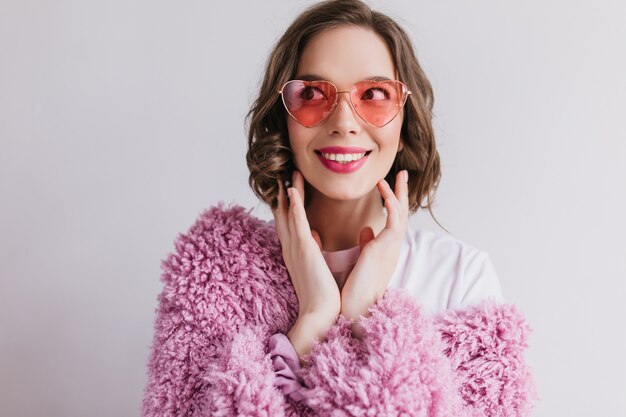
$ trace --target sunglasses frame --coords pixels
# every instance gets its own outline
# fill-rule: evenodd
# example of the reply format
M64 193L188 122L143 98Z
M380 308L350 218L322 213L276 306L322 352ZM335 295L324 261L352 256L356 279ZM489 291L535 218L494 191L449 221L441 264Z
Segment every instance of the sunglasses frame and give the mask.
M277 93L281 96L284 108L293 119L304 127L311 128L316 126L326 120L332 115L336 108L338 103L339 94L344 93L349 93L349 100L350 105L356 114L366 123L371 126L380 128L383 127L392 121L400 112L406 103L411 92L405 84L398 80L373 80L367 79L358 81L351 86L349 90L341 91L331 82L326 80L314 80L310 81L295 79L285 82L281 88ZM405 92L402 103L397 113L387 122L384 125L380 126L375 125L366 120L359 112L352 101L352 95L350 94L355 85L364 81L379 83L389 83L389 81L400 84ZM301 123L289 110L286 104L283 92L286 86L290 83L299 81L300 82L323 82L331 84L336 91L335 100L327 115L313 125L307 126Z

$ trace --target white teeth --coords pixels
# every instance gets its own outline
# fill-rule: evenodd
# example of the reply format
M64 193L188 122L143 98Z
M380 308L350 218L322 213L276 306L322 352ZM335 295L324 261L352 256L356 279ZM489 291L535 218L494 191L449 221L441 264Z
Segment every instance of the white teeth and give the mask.
M330 160L346 163L361 159L365 156L365 153L345 154L334 154L322 153L323 157Z

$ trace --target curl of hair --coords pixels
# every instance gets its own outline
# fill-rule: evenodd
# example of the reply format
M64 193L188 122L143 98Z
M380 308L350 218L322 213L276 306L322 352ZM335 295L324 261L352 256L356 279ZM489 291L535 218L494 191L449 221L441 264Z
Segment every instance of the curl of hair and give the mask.
M284 83L295 77L301 54L308 42L316 35L326 30L346 25L359 26L373 31L385 41L391 53L399 79L412 91L404 107L404 116L401 132L403 148L397 155L385 179L394 190L396 174L405 168L409 175L409 209L412 214L421 208L427 208L437 223L443 228L435 218L432 211L432 202L441 177L440 158L436 146L432 122L434 98L432 87L418 61L409 36L395 21L386 15L375 11L360 0L331 0L318 3L305 10L295 19L275 45L266 62L265 72L259 93L246 116L248 147L246 158L250 173L248 182L253 192L273 209L277 206L278 188L277 179L284 181L291 178L291 174L295 167L288 137L287 122L288 114L284 108L278 92Z

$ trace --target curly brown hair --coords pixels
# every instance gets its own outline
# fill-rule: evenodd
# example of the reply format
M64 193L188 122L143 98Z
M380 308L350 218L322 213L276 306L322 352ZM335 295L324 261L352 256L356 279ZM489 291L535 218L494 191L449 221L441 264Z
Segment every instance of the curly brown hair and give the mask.
M432 87L417 59L410 39L405 31L393 20L384 14L374 11L360 0L329 0L313 5L301 13L293 22L278 41L267 60L264 77L259 94L245 118L248 138L247 164L250 171L249 184L255 194L274 209L277 204L278 189L277 180L291 179L291 174L295 167L287 129L287 113L277 93L283 84L294 77L302 52L309 41L317 34L329 29L344 25L360 26L373 31L382 37L390 50L399 78L412 92L407 99L401 133L404 147L397 155L385 179L394 190L396 174L405 168L409 175L409 209L412 214L420 208L427 208L434 220L431 204L441 176L439 154L436 147L432 123L433 94Z

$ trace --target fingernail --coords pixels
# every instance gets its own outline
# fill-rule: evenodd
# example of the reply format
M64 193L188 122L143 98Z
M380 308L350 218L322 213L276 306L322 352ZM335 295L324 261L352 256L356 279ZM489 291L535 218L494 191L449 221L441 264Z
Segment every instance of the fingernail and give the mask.
M291 187L287 189L287 193L289 198L291 199L292 195L292 191Z
M405 182L408 182L408 176L409 178L408 172L409 171L405 170L403 172L403 178Z

